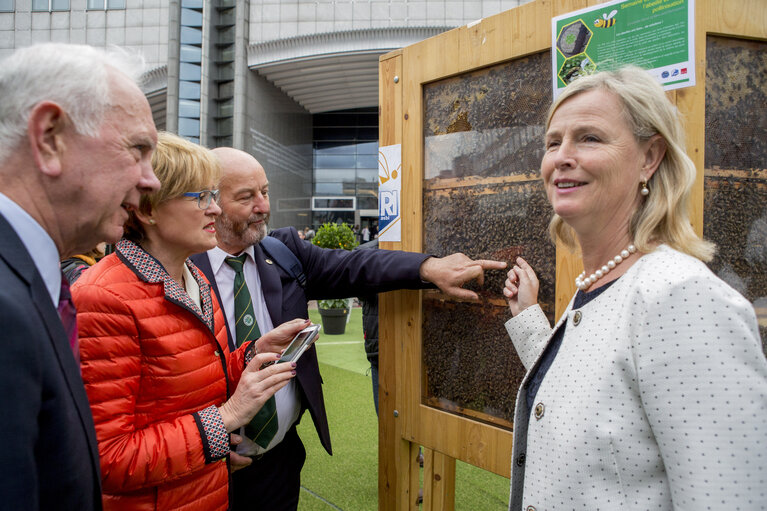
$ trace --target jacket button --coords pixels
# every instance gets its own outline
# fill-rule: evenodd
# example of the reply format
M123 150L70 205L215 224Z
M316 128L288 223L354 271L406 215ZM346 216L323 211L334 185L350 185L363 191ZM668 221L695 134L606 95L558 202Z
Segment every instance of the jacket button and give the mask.
M516 463L518 467L522 467L524 464L526 460L526 456L525 453L521 453L517 458Z
M574 326L578 326L581 321L582 317L582 315L581 311L576 311L573 317L573 322Z
M535 406L534 410L534 414L536 419L539 420L543 417L545 410L544 404L540 402Z

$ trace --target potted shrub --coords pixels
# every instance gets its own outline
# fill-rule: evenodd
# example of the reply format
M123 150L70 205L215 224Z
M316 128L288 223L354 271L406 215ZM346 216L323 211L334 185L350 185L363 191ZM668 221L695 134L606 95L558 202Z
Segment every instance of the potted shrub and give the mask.
M317 231L311 242L320 248L351 250L359 244L351 228L346 224L324 223ZM318 300L318 308L322 318L323 332L330 335L344 334L350 307L348 299Z

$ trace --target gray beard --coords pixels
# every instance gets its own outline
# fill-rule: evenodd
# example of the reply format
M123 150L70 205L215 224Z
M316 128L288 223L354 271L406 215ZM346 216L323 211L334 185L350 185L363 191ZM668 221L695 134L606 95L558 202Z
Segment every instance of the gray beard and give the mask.
M263 240L267 233L267 226L269 219L269 215L266 216L261 228L256 231L249 228L250 218L247 223L235 225L227 216L221 214L216 222L216 226L217 232L223 244L232 247L240 247L242 251L247 247L259 243Z

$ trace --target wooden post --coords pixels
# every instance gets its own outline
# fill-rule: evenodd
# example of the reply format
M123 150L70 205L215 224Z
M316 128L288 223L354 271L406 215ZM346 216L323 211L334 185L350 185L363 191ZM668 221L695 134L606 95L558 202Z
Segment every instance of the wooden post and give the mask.
M423 452L424 458L424 490L423 511L452 511L455 506L455 469L456 463L455 459L433 450L424 448Z
M418 463L411 461L414 457L410 451L418 449L402 438L402 428L397 407L397 396L401 391L401 375L395 362L400 356L403 339L397 334L398 326L393 318L398 317L404 304L414 300L399 300L399 296L415 293L402 291L381 294L379 298L379 465L378 481L379 511L411 509L409 502L413 477L415 478L416 496L418 484ZM379 147L402 143L402 87L401 83L402 57L401 51L396 51L381 57L379 67ZM381 249L400 249L402 243L381 243ZM410 469L415 464L415 471Z

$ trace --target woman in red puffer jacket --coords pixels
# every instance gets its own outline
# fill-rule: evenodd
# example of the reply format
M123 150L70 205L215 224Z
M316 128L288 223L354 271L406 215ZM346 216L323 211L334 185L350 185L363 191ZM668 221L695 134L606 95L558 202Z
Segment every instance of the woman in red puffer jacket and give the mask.
M72 290L78 313L82 373L92 410L99 444L105 510L227 510L228 500L230 433L250 421L263 404L296 373L290 364L276 364L259 371L262 364L276 360L281 349L306 323L296 319L229 354L224 316L207 281L187 258L194 253L210 249L216 245L214 220L221 211L214 199L220 172L216 158L206 149L169 134L161 134L151 163L162 185L159 191L142 198L138 211L131 211L125 238L116 244L115 251L83 274Z

